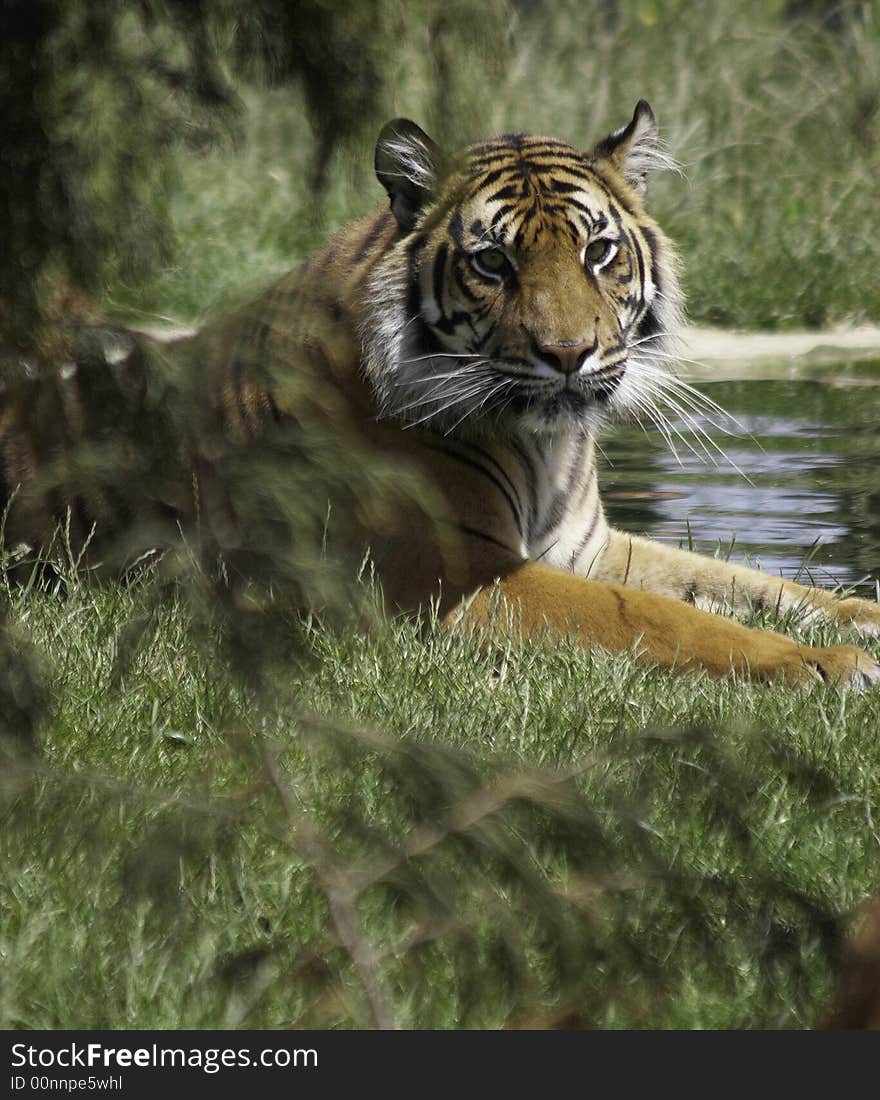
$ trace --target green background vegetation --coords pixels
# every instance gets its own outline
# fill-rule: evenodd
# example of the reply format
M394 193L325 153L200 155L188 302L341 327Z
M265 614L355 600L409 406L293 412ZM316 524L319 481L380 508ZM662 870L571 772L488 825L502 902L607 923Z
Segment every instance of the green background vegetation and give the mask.
M98 583L61 535L54 569L25 566L1 590L5 620L0 643L0 1027L46 1028L367 1026L812 1027L827 1007L848 913L877 887L877 698L823 687L798 692L672 676L557 641L484 653L426 623L389 623L367 603L358 613L373 629L293 618L279 602L236 606L190 546L129 583ZM449 146L505 129L543 130L586 145L627 120L638 97L650 99L686 176L654 180L653 209L681 248L693 318L731 325L771 327L879 317L876 216L880 39L876 6L808 4L643 2L398 5L386 0L209 5L206 22L187 22L187 5L22 4L58 30L42 38L41 66L10 52L48 82L31 104L43 112L45 189L2 175L19 245L0 259L0 336L19 345L48 313L55 280L91 294L112 315L144 324L192 320L239 298L318 248L331 229L382 200L370 167L375 133L386 116L409 114ZM280 500L291 471L251 471ZM58 84L50 74L74 42L77 66ZM811 642L833 640L826 630L783 622ZM47 217L63 194L65 218Z
M313 196L307 184L315 177L315 148L303 94L296 86L244 93L245 112L236 144L197 157L185 152L170 206L179 243L175 260L144 287L109 286L111 304L189 321L246 287L260 284L318 248L329 230L385 201L372 172L372 148L381 120L399 115L411 116L450 149L497 132L520 130L547 133L586 147L628 120L638 98L647 98L655 109L668 148L685 173L652 179L650 207L681 250L690 317L697 322L744 328L819 327L840 321L880 320L880 218L875 190L880 168L880 10L875 3L825 6L850 13L840 25L823 26L819 17L785 18L786 4L746 0L717 4L676 0L601 4L562 0L554 4L522 3L505 10L462 2L443 6L443 17L418 4L401 24L397 5L380 6L378 22L389 34L376 48L385 81L373 100L357 109L363 123L344 142Z

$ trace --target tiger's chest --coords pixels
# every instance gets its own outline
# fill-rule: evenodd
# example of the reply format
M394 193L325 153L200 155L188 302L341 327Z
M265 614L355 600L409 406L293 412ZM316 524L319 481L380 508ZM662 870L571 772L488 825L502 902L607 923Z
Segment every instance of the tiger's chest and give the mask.
M502 440L443 440L441 482L465 535L494 545L521 561L536 561L583 575L604 547L608 530L598 491L593 440L581 435L576 438L547 440L526 435Z

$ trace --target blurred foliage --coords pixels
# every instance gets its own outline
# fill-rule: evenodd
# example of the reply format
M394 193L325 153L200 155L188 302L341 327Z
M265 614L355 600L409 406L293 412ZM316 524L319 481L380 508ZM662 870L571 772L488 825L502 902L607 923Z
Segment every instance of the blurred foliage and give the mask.
M251 306L202 338L166 346L138 333L105 325L78 326L71 340L71 358L58 368L31 359L8 363L0 451L3 472L16 488L2 515L0 562L7 578L30 588L50 578L63 591L63 576L72 570L104 581L122 577L134 582L144 570L157 573L159 581L146 589L159 604L173 591L190 609L193 644L220 648L227 672L266 689L268 672L297 658L297 612L307 612L326 621L375 622L375 606L358 576L358 565L369 579L368 539L392 536L408 521L427 529L436 524L437 504L422 479L369 444L347 406L280 319L274 331L270 312L257 317L263 340L240 338L255 323ZM289 415L278 423L269 415L255 434L235 435L220 398L235 370L266 386ZM136 643L149 616L126 631L126 645Z
M15 346L33 346L38 322L92 315L95 306L82 296L99 294L108 280L134 283L173 255L168 203L175 185L173 152L182 144L195 152L234 130L240 107L235 78L245 73L269 85L300 86L315 138L310 176L314 190L324 185L335 149L367 128L377 128L386 111L386 87L395 77L393 42L421 21L436 77L438 105L443 114L456 105L459 68L451 59L464 35L502 34L503 0L475 7L460 2L440 8L424 0L406 12L390 0L359 0L343 5L320 0L195 3L188 0L9 0L0 11L0 116L4 121L4 150L0 165L0 206L7 211L7 238L0 264L0 339Z
M0 619L0 772L11 772L23 760L27 760L37 753L40 727L47 708L46 692L38 667L38 660L33 646L20 631L9 628L4 615ZM0 795L4 783L0 778Z
M162 576L182 583L206 613L223 618L227 638L251 676L271 649L273 607L308 607L328 616L362 602L354 578L327 547L330 500L335 530L354 516L371 531L394 512L392 500L424 501L424 494L382 456L368 453L337 408L280 428L265 423L255 439L233 442L218 410L227 368L287 390L285 407L321 409L328 399L293 339L269 362L260 340L241 340L241 333L266 329L269 319L244 310L230 321L229 340L243 346L235 365L227 363L223 342L163 348L145 335L97 322L100 310L85 297L108 280L135 285L172 251L173 230L167 206L179 149L196 162L224 135L237 130L240 76L288 89L295 115L301 106L315 137L308 175L316 192L323 188L334 151L383 117L404 44L415 34L426 53L439 118L470 97L460 90L466 68L455 55L462 42L503 37L504 4L413 5L406 12L390 0L362 0L346 5L312 1L197 4L144 0L70 4L41 0L3 8L9 67L0 81L5 112L16 124L12 157L4 160L0 183L11 217L11 245L0 260L0 357L4 415L0 444L5 490L16 496L4 519L5 561L21 579L52 558L117 572L163 550Z
M64 312L74 307L70 292L96 292L112 270L125 280L139 276L169 254L170 236L167 220L168 153L179 139L205 128L212 132L235 99L211 40L211 23L201 7L184 2L117 2L110 0L69 3L62 0L11 0L0 8L0 111L4 128L4 150L0 165L0 203L6 212L6 240L0 264L0 336L27 347L59 279L63 289L55 308Z
M319 245L331 225L361 212L381 197L370 177L370 146L381 122L397 113L417 118L442 145L455 146L493 131L527 129L553 133L585 145L625 121L638 97L652 101L671 151L684 163L690 182L657 180L652 208L683 248L692 314L721 324L820 325L849 316L877 316L873 187L880 155L880 28L877 0L834 3L743 0L709 9L694 0L493 0L489 3L374 0L190 4L175 0L125 0L121 3L9 0L1 15L0 100L5 136L0 172L0 199L9 211L9 245L0 261L0 337L16 346L34 345L34 320L97 316L106 297L165 315L194 316L229 289L254 285Z
M264 0L244 7L235 38L235 57L242 65L272 83L291 83L301 80L306 108L314 130L316 146L311 180L315 190L325 182L330 160L338 144L361 132L361 128L381 115L384 75L382 51L389 33L389 5L383 0L362 0L342 5L319 0L302 0L294 5L281 0Z

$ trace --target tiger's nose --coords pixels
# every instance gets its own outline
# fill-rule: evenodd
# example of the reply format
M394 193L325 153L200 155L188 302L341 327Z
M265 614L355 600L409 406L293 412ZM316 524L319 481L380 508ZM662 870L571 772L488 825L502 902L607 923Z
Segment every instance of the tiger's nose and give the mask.
M567 341L554 344L540 344L540 350L541 356L550 366L566 375L574 374L584 363L587 358L598 349L598 338L592 341L572 342Z

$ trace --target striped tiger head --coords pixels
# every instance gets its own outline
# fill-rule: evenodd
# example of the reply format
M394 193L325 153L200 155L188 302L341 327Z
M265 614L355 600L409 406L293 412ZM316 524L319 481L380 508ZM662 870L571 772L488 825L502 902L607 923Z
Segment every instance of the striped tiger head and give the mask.
M388 192L400 235L373 270L369 285L369 316L363 331L367 368L385 414L447 433L524 429L548 434L576 427L589 432L609 413L651 411L652 395L665 375L657 364L667 359L679 319L681 298L671 245L644 210L645 178L650 169L673 166L660 148L655 118L647 103L640 101L630 122L584 153L558 140L521 134L509 135L469 147L459 156L447 158L416 124L401 118L386 125L379 136L375 156L377 175Z

